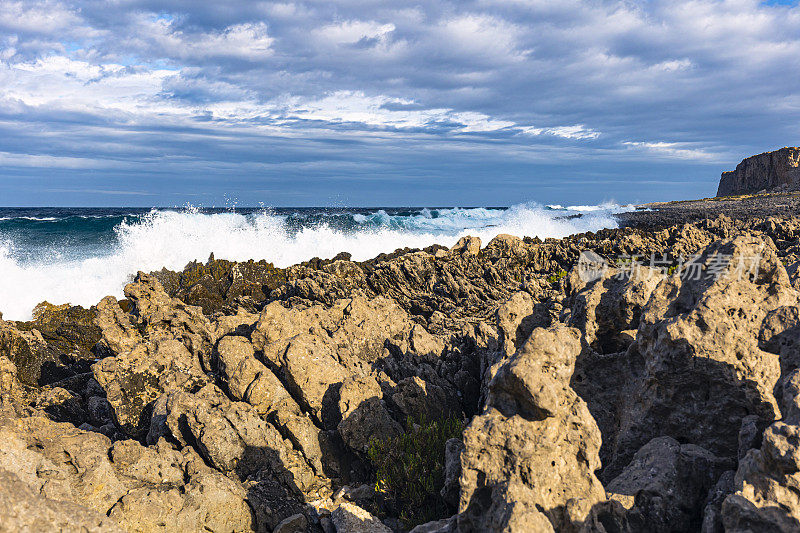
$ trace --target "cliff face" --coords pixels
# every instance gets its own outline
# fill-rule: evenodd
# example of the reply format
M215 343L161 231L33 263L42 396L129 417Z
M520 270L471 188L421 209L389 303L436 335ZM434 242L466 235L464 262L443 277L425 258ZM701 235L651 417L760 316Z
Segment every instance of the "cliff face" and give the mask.
M732 171L722 173L717 196L727 196L752 193L764 190L769 190L785 186L790 190L800 188L800 147L786 147L779 150L756 155L745 159Z

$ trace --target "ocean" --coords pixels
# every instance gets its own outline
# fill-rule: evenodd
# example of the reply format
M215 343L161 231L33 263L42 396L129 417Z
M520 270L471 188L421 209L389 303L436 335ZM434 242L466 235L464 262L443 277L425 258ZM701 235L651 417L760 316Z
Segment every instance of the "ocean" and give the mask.
M560 238L570 234L617 226L612 214L633 208L609 204L594 206L542 206L532 202L508 207L438 208L200 208L188 206L181 208L0 208L0 310L5 320L28 320L34 305L46 300L52 303L91 306L107 295L121 297L123 286L138 272L162 269L181 270L193 260L205 261L213 251L216 258L234 260L265 259L282 268L314 257L329 258L341 252L350 252L355 260L365 260L382 253L405 247L421 248L432 244L453 245L463 235L476 235L486 242L498 234Z

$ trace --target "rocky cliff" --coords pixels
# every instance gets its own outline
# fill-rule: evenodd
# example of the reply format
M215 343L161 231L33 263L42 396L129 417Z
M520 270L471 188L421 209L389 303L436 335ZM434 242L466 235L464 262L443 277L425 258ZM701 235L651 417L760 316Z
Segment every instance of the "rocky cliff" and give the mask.
M722 173L718 189L717 196L729 196L755 193L760 191L785 190L800 190L800 147L785 147L779 150L764 153L747 158L737 165L736 170Z
M800 217L733 220L724 216L651 232L628 228L542 241L501 235L486 244L466 237L451 249L402 250L357 264L344 256L276 270L266 263L194 262L182 272L141 273L125 288L123 300L107 297L90 309L44 306L33 323L0 322L0 531L197 531L289 533L535 531L600 533L654 531L800 531ZM642 266L630 260L635 254L646 258Z

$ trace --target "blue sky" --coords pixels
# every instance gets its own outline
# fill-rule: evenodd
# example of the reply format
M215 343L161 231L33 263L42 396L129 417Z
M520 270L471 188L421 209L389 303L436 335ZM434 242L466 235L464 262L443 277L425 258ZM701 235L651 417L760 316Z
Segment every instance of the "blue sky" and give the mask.
M259 205L506 205L527 201L562 203L632 202L709 196L714 194L721 171L731 169L745 156L800 142L800 9L796 2L743 0L646 1L496 0L407 2L366 0L276 2L179 0L160 2L143 0L27 1L4 0L0 5L0 205Z

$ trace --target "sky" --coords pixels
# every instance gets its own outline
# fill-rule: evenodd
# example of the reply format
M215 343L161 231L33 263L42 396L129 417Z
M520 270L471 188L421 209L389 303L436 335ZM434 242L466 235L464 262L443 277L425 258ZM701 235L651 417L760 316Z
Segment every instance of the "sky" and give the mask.
M558 203L640 202L714 196L721 171L730 170L746 156L800 143L800 9L796 1L714 0L671 1L433 0L246 1L150 0L24 1L4 0L0 2L0 206L225 206L392 206L509 205L527 201Z

